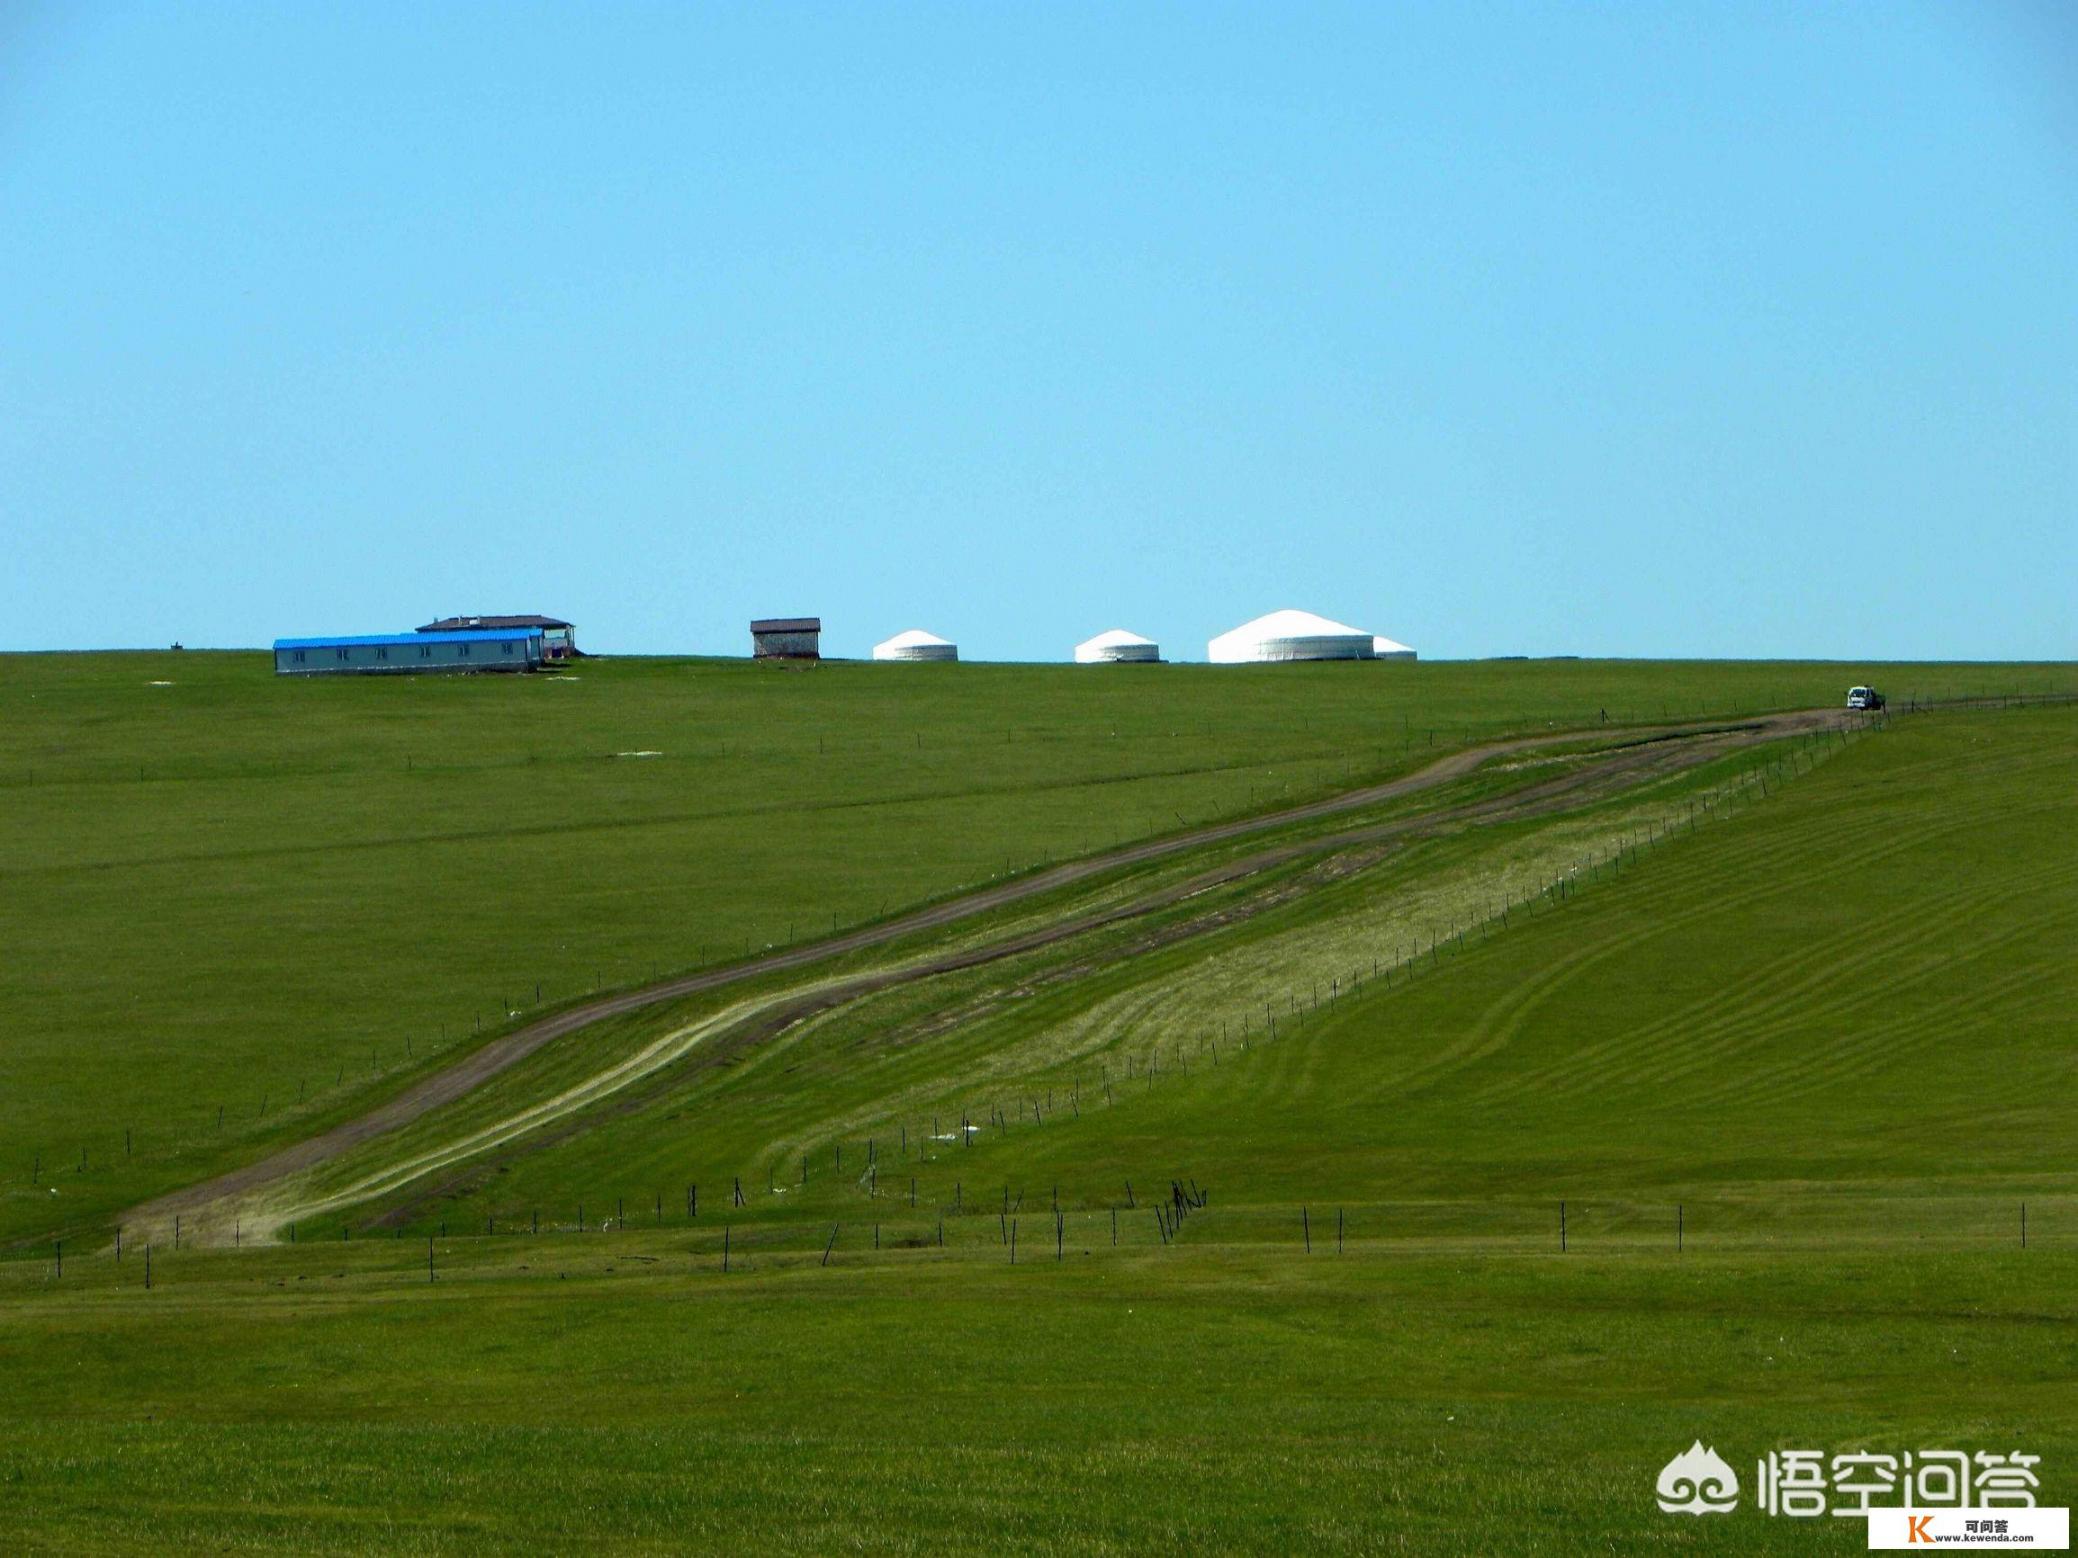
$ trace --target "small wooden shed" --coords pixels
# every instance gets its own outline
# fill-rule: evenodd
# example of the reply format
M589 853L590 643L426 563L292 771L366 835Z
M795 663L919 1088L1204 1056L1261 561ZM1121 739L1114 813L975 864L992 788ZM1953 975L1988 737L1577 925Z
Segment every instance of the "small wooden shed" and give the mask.
M815 616L752 620L750 625L755 659L819 659L820 619Z

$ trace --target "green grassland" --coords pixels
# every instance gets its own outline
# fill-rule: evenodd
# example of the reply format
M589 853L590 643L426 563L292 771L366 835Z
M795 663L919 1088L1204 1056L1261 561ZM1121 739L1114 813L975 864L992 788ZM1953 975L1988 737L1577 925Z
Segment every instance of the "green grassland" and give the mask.
M471 1229L613 1221L683 1223L690 1186L704 1185L710 1217L747 1186L739 1238L813 1250L833 1224L916 1238L998 1242L1004 1198L1049 1222L1056 1201L1082 1225L1102 1228L1127 1195L1186 1175L1219 1194L1222 1238L1296 1239L1301 1205L1339 1209L1366 1233L1543 1234L1565 1197L1576 1234L1671 1226L1679 1204L1691 1236L1818 1240L1954 1232L1957 1219L2002 1239L2030 1199L2039 1239L2073 1227L2069 1109L2078 1071L2068 1026L2078 978L2064 952L2078 930L2078 839L2066 796L2078 755L2068 709L1920 715L1877 738L1735 754L1554 815L1420 836L1389 852L1322 839L1322 854L1051 947L867 995L740 1049L726 1043L727 1022L829 976L786 976L621 1019L534 1057L477 1092L242 1209L249 1228L295 1216L304 1238ZM647 1086L616 1087L552 1123L529 1113L677 1032L694 1038ZM510 1118L530 1126L466 1157L437 1155ZM1750 776L1767 759L1792 775L1763 797ZM1003 929L984 920L953 939L983 945ZM1145 1215L1128 1222L1127 1243L1156 1237ZM1202 936L1168 938L1206 916L1222 922ZM1480 774L1444 797L1492 789ZM908 959L902 946L851 965Z
M1869 674L1932 697L2070 689L2069 667L1547 662L1234 668L826 665L807 672L734 662L588 661L569 677L276 681L264 655L161 653L0 657L0 1024L0 1238L35 1234L120 1208L353 1112L522 1011L854 925L1015 872L1189 824L1292 802L1406 768L1456 744L1512 732L1837 703L1843 683Z
M964 1174L968 1206L999 1145L1030 1119L1081 1123L1115 1146L1137 1137L1138 1103L1104 1116L1105 1098L1139 1099L1160 1066L1212 1068L1247 1092L1276 1057L1262 1045L1265 1001L1293 1023L1292 1001L1363 977L1406 978L1439 962L1410 950L1449 935L1453 928L1499 922L1499 904L1531 895L1591 856L1603 862L1587 880L1610 877L1609 851L1676 817L1699 795L1754 805L1753 764L1774 751L1734 755L1544 820L1410 834L1384 853L1372 829L1512 793L1565 762L1474 773L1436 795L1227 847L1226 856L1300 843L1296 859L1052 946L882 991L743 1045L731 1039L761 1008L878 967L911 967L926 953L993 945L1047 918L1133 903L1207 863L1204 855L1108 876L1084 888L803 974L774 977L594 1026L582 1046L550 1046L459 1102L299 1178L285 1203L267 1198L219 1211L210 1232L221 1239L232 1211L254 1229L337 1210L303 1232L319 1238L381 1218L386 1230L524 1222L576 1226L578 1204L589 1201L592 1221L636 1207L749 1185L758 1213L783 1219L848 1215L869 1165L893 1194L917 1180L921 1204L951 1203ZM1086 1166L1063 1183L1072 1205L1107 1206L1122 1184L1111 1167ZM542 1120L541 1103L591 1090L592 1106L568 1119ZM631 1082L623 1068L683 1035L667 1066ZM427 1165L460 1166L460 1182L427 1200ZM412 1174L393 1201L370 1195L401 1163ZM970 1148L949 1147L962 1118L986 1122ZM485 1135L509 1120L529 1126L487 1152ZM1826 742L1803 758L1820 762L1841 750ZM454 1160L453 1142L475 1145L473 1158Z
M2038 1453L2044 1504L2078 1495L2078 961L2078 706L1944 708L1849 733L1627 746L1620 726L1834 701L1845 679L1959 697L2069 690L2069 668L1601 667L1579 663L1105 671L587 663L577 680L276 687L244 656L0 663L8 713L5 741L9 1027L0 1135L10 1154L69 1129L109 1142L97 1095L142 1115L282 1088L271 1112L109 1153L0 1173L15 1258L0 1263L0 1542L12 1550L486 1551L580 1547L891 1551L1861 1551L1856 1521L1666 1517L1651 1500L1658 1467L1698 1437L1750 1476L1769 1449ZM594 1024L409 1125L223 1207L241 1233L134 1225L118 1259L110 1220L137 1199L342 1117L467 1045L457 981L543 979L544 999L741 955L732 923L785 909L800 938L1126 838L1348 788L1481 738L1577 727L1580 740L1494 760L1436 789L1118 869L967 921ZM494 914L443 915L344 941L318 932L384 901L470 905L491 870L499 907L583 909L518 935ZM202 727L150 701L187 676L220 717ZM1156 1219L1174 1181L1206 1194L1177 1224ZM293 1075L347 1064L297 1106ZM91 771L156 745L143 775Z
M528 1551L576 1549L939 1552L953 1546L1040 1552L1249 1551L1846 1553L1865 1545L1851 1519L1670 1518L1651 1502L1656 1469L1700 1435L1752 1482L1753 1460L1773 1448L2019 1449L2042 1456L2043 1502L2067 1503L2078 1458L2069 1249L1539 1254L1351 1245L1343 1255L1204 1244L1020 1263L921 1252L762 1264L724 1276L672 1238L632 1234L443 1244L429 1285L422 1243L194 1255L147 1298L135 1284L10 1292L0 1315L9 1396L0 1427L0 1538L12 1551Z

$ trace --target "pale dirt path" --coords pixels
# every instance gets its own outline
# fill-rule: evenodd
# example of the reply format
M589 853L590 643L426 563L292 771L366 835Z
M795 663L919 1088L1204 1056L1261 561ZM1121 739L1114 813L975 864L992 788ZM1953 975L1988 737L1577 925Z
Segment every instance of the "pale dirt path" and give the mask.
M1119 869L1298 822L1358 810L1450 783L1498 756L1595 738L1596 730L1572 730L1465 747L1407 775L1286 809L1192 829L1049 868L836 936L583 1003L497 1037L368 1111L249 1164L154 1199L124 1215L128 1224L149 1224L281 1181L451 1103L553 1041L607 1018L807 965L950 925ZM1837 727L1844 721L1836 711L1799 711L1750 718L1607 732L1613 747L1621 749L1670 738L1727 734L1755 741ZM862 988L896 977L919 977L1023 951L1156 904L1100 912L1010 938L999 947L969 949L927 960L914 970L861 976ZM1259 857L1194 879L1190 890L1272 862ZM1281 858L1314 846L1270 852ZM1156 895L1165 903L1179 896L1172 890Z

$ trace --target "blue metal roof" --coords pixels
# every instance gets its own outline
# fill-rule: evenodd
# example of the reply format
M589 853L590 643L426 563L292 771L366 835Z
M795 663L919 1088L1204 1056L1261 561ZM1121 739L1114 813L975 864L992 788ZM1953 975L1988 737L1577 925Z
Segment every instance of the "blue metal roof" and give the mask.
M406 646L430 643L497 642L525 641L542 637L541 630L537 629L467 630L436 632L409 632L398 634L353 635L307 638L282 638L274 641L274 650L317 649L356 646Z

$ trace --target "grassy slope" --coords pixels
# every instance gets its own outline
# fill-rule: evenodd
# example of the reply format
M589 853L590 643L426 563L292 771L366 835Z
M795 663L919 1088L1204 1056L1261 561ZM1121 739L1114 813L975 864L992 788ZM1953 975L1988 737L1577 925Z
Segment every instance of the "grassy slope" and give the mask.
M1988 1196L2005 1203L1980 1232L2005 1238L2019 1197L2071 1196L2078 1067L2069 1014L2078 1007L2078 815L2068 803L2078 766L2078 715L2054 711L1918 717L1829 761L1732 823L1652 852L1621 886L1591 886L1568 906L1466 950L1442 976L1371 991L1244 1062L1169 1080L1135 1102L1133 1131L1233 1201L1293 1202L1318 1197L1532 1203L1541 1217L1556 1197L1707 1201L1713 1218L1767 1221L1791 1198ZM1101 1122L1026 1132L982 1149L1014 1183L1050 1183L1079 1159L1076 1131L1101 1132ZM1881 1234L1886 1217L1924 1228L1940 1211L1885 1204L1868 1209L1867 1232Z
M1365 1232L1543 1233L1566 1197L1575 1237L1670 1226L1678 1203L1695 1235L1886 1238L1893 1227L2004 1238L2027 1196L2041 1232L2071 1221L2074 1058L2065 1015L2078 1001L2078 973L2064 954L2078 928L2078 837L2068 803L2077 715L2061 710L1920 716L1830 757L1774 795L1650 851L1616 882L1604 867L1562 909L1514 915L1509 928L1293 1025L1288 1002L1435 932L1560 867L1723 784L1722 767L1562 817L1430 841L1220 934L1098 969L1100 950L1142 934L1138 927L875 997L676 1079L651 1103L602 1111L580 1135L509 1156L448 1200L409 1200L411 1229L549 1220L681 1208L687 1182L704 1183L710 1209L738 1176L752 1193L747 1217L813 1222L790 1237L813 1248L832 1221L928 1232L941 1205L998 1206L1002 1193L1091 1215L1181 1173L1217 1191L1224 1238L1297 1238L1297 1206L1343 1207ZM431 1117L405 1143L380 1142L341 1176L567 1085L597 1053L542 1057L453 1118ZM962 1114L1010 1121L964 1149L901 1150ZM627 1047L687 1019L681 1011L629 1022ZM1274 999L1289 1038L1261 1044L1263 999ZM862 1179L872 1138L886 1195L869 1199ZM1168 1071L1150 1088L1147 1057L1160 1046ZM1256 1024L1252 1050L1234 1047L1243 1014Z
M565 1140L521 1142L457 1199L414 1208L411 1227L481 1226L486 1216L573 1223L576 1203L589 1202L593 1220L624 1202L650 1208L660 1193L677 1205L688 1182L705 1184L712 1199L740 1177L759 1216L854 1216L868 1152L882 1154L891 1186L919 1174L922 1200L952 1199L954 1178L995 1174L992 1129L972 1152L934 1145L928 1170L906 1149L961 1119L1020 1118L1036 1103L1058 1121L1071 1116L1078 1078L1096 1111L1106 1065L1125 1099L1141 1096L1126 1080L1155 1044L1199 1043L1249 1019L1260 1025L1262 999L1351 974L1353 964L1404 953L1407 938L1432 936L1536 885L1650 817L1681 813L1681 795L1720 788L1754 759L1744 756L1532 828L1510 826L1409 843L1360 873L1287 897L1297 879L1341 870L1336 856L1190 899L1170 911L1001 963L894 990L738 1051L710 1036L669 1076L670 1088L646 1100L615 1096ZM530 1060L465 1102L342 1159L317 1182L336 1185L490 1123L561 1090L721 1005L710 998L627 1020ZM1196 916L1245 908L1262 896L1274 906L1212 935L1151 951L1144 940ZM1547 775L1542 766L1500 776L1482 772L1418 802L1429 808ZM1068 1175L1073 1203L1104 1207L1121 1185L1108 1169ZM1136 1127L1124 1116L1094 1129L1114 1146ZM355 1206L346 1219L365 1229L372 1207ZM993 928L984 921L959 939L988 940ZM798 1179L803 1155L814 1163L807 1194ZM1124 1173L1143 1177L1157 1165L1126 1162ZM1387 811L1404 817L1419 808L1409 800ZM1199 867L1179 864L1160 875L1188 875ZM336 1220L308 1231L315 1237L336 1231ZM1106 902L1128 887L1097 889Z
M1624 719L1831 701L1863 667L1569 662L1094 671L1076 667L826 667L808 673L726 662L587 662L574 677L277 682L254 654L0 656L0 1024L0 1236L76 1221L76 1208L112 1210L351 1112L516 1008L740 955L745 946L806 937L1042 861L1336 787L1480 735L1600 716ZM1967 692L2068 685L2068 667L1901 668L1892 685ZM38 1210L54 1182L75 1212Z
M999 1134L960 1154L962 1174L1030 1187L1061 1176L1076 1235L1058 1266L1026 1214L1026 1261L1010 1269L989 1217L958 1220L949 1250L869 1250L870 1204L854 1182L812 1186L848 1228L828 1270L810 1240L758 1246L724 1278L713 1227L438 1242L443 1281L425 1284L425 1244L384 1240L160 1259L160 1288L146 1299L135 1260L75 1259L62 1286L23 1261L0 1272L0 1367L13 1385L0 1438L1 1526L19 1541L474 1548L587 1540L933 1551L951 1540L1064 1552L1199 1547L1577 1551L1663 1540L1710 1552L1859 1550L1851 1522L1669 1521L1649 1501L1659 1463L1699 1436L1741 1469L1769 1447L2025 1449L2043 1456L2044 1503L2078 1494L2078 1202L2071 1182L2073 818L2078 716L2063 710L1922 716L1840 753L1763 801L1390 988L1377 984L1242 1060L1173 1073L1110 1110ZM1193 1173L1217 1194L1168 1250L1145 1229L1113 1255L1103 1209L1123 1171ZM1252 923L1227 955L1241 960L1369 914L1361 875L1327 916ZM1303 1255L1291 1215L1299 1203L1352 1209L1351 1253ZM985 1017L1016 1046L1118 992L1098 982L1049 1011ZM1554 1255L1551 1200L1575 1203L1572 1253ZM2024 1194L2036 1209L2031 1249L2018 1249L2012 1212ZM1666 1211L1691 1208L1687 1252L1671 1252Z

